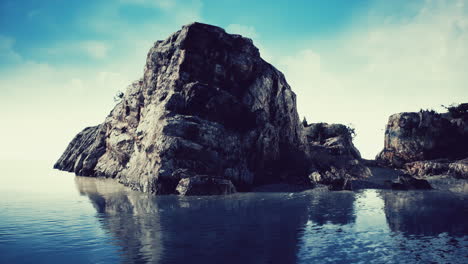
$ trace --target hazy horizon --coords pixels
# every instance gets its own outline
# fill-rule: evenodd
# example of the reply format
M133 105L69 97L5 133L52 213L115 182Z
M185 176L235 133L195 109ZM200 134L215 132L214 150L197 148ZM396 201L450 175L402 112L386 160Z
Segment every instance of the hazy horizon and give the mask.
M32 159L57 160L70 141L83 127L101 124L114 106L113 95L142 76L147 52L155 41L164 39L184 25L196 21L222 27L228 32L252 38L263 58L284 73L288 82L297 96L299 118L306 117L309 123L316 122L351 124L356 128L355 144L365 158L373 158L383 147L384 131L388 116L395 113L431 109L443 111L441 105L468 102L468 2L462 0L418 1L394 1L372 0L350 1L298 1L293 5L286 1L248 1L164 0L130 0L69 2L65 1L12 1L0 1L0 107L3 124L0 134L1 142L0 159Z

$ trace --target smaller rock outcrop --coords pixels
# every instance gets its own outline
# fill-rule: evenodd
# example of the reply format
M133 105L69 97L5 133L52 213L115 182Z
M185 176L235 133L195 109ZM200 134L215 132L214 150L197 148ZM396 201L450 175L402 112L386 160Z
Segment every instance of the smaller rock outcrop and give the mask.
M389 119L385 133L385 139L384 150L375 158L380 162L389 166L402 168L405 163L417 161L439 159L443 158L453 160L468 157L468 109L461 113L461 110L457 110L456 115L453 110L446 113L439 114L434 111L423 111L411 113L406 112L392 115ZM462 104L455 109L464 109L468 104Z
M409 174L418 176L444 174L450 174L460 178L468 178L468 168L466 164L466 158L468 158L468 104L461 104L457 106L448 107L448 112L444 113L437 113L434 111L423 111L411 113L406 112L392 115L389 119L385 133L385 142L383 151L377 155L376 159L379 164L396 168L405 169Z
M308 176L312 184L320 183L329 185L331 190L352 190L351 179L364 178L371 175L369 168L365 166L363 161L359 152L352 142L352 130L347 126L340 124L314 123L310 124L303 122L304 129L310 152L311 158L314 162L316 171L314 171Z
M405 170L410 174L416 176L421 176L444 175L450 175L456 178L463 178L468 179L468 159L465 159L457 161L452 161L445 159L438 159L440 160L419 161L408 163L404 165Z

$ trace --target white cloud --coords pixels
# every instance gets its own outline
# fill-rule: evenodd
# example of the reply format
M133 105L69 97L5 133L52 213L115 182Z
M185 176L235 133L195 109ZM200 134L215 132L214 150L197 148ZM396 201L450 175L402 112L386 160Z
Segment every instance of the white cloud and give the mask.
M356 144L366 158L372 158L383 146L384 128L389 115L397 112L410 111L417 111L421 108L435 108L439 110L438 106L455 102L468 102L468 76L465 71L468 67L468 18L466 9L460 8L464 1L424 1L415 16L403 19L379 14L379 10L370 10L371 16L357 23L341 36L328 41L324 47L307 48L292 55L278 59L278 64L285 74L293 89L298 95L299 112L313 122L325 121L330 122L354 123L358 133Z
M2 95L0 107L0 118L3 127L0 131L0 159L42 159L53 160L59 157L72 137L84 127L101 123L115 104L113 97L117 90L122 90L134 80L135 73L122 66L124 62L117 63L114 67L110 66L105 66L106 71L93 68L56 67L46 64L31 62L24 62L17 67L0 72L0 87L2 87Z
M66 57L75 55L76 56L82 56L84 55L90 58L100 60L105 59L108 55L110 48L109 44L102 41L88 40L83 41L71 43L64 42L58 43L54 46L43 48L38 48L39 52L44 52L50 55Z
M163 9L169 9L173 8L176 4L177 1L175 0L120 0L120 3L127 4L143 5L146 6L155 7Z
M225 30L229 33L234 34L239 34L245 37L253 39L257 39L258 38L258 34L256 30L253 26L249 26L237 24L231 24L227 26Z
M21 57L13 48L15 41L13 38L2 35L0 35L0 63L9 62L16 62L21 60Z
M0 70L0 86L3 94L0 100L0 117L6 129L0 130L0 159L22 159L27 158L52 160L58 158L74 135L85 127L101 123L115 104L113 97L117 90L123 90L136 79L142 76L146 55L153 42L159 39L164 39L171 33L179 29L182 24L187 24L196 20L201 20L200 16L202 4L201 1L156 1L152 7L158 8L167 14L169 19L156 16L146 23L140 21L137 27L132 21L126 21L119 16L118 5L104 5L92 10L75 22L84 30L100 34L105 41L89 39L76 42L59 41L48 47L37 47L35 52L43 53L52 57L64 58L57 67L46 62L30 61L14 52L14 40L0 35L0 56L3 60L6 56L17 58L17 66ZM69 60L78 56L83 56L99 60L99 64L95 63L84 65ZM150 1L137 1L133 4L143 4Z
M105 43L97 41L86 41L81 43L80 44L80 48L90 56L96 59L102 59L106 57L108 51L108 47Z

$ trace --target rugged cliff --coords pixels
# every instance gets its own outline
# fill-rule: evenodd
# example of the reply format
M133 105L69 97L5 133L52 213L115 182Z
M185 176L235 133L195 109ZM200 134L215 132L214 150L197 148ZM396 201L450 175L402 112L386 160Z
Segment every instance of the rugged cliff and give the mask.
M159 194L173 193L188 194L225 194L240 190L249 190L252 186L282 181L290 183L309 184L307 175L317 166L311 159L311 150L306 138L303 126L299 120L296 108L296 98L281 72L261 58L259 52L250 39L237 35L228 34L221 28L199 23L194 23L184 27L164 41L157 41L148 54L143 78L129 86L119 102L101 125L85 129L75 137L54 167L72 172L78 175L115 178L122 183L137 190Z
M437 113L433 111L422 111L415 113L401 113L390 116L385 133L385 141L384 150L376 157L377 161L383 164L398 168L404 168L411 174L421 176L448 173L453 174L459 177L468 177L466 161L461 160L468 157L468 104L462 104L458 106L449 107L447 113Z

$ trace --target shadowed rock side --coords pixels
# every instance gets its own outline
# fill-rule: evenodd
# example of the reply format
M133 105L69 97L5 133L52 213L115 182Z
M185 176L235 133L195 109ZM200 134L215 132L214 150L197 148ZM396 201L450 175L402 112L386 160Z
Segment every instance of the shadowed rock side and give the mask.
M296 98L282 73L261 58L259 52L250 39L237 35L227 34L222 28L193 22L163 41L157 41L148 54L143 78L129 86L122 98L102 124L96 127L86 129L76 136L54 167L84 176L110 177L137 190L158 194L179 193L216 194L250 190L254 186L278 182L310 185L308 175L318 163L310 160L310 151L296 108ZM341 142L329 143L326 148L336 148L339 152Z
M468 167L463 159L468 158L468 104L462 104L455 107L449 107L449 112L440 114L433 111L421 111L417 113L401 113L390 116L385 133L385 141L384 150L376 157L377 161L383 164L398 168L405 168L410 174L418 176L441 174L451 174L458 177L464 178L468 178Z
M126 263L184 263L188 260L193 263L296 263L301 228L307 223L308 201L302 198L291 198L288 193L282 194L262 194L265 199L261 199L254 193L220 197L206 197L198 198L174 196L153 196L135 192L116 183L112 184L109 180L76 177L76 185L81 194L88 196L98 212L98 218L104 229L115 237L115 243L122 248L122 255Z

